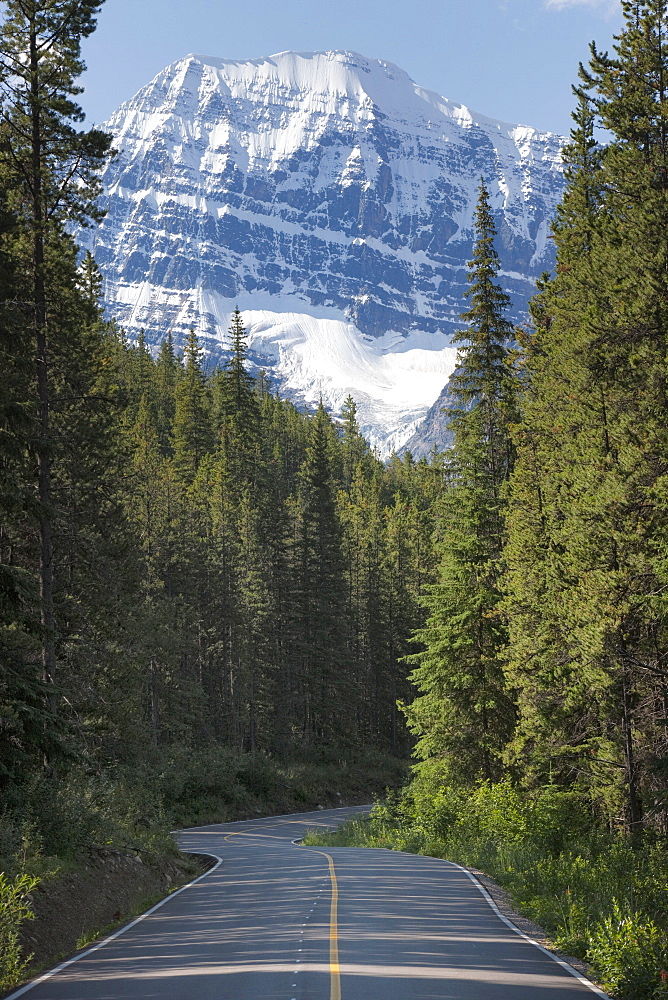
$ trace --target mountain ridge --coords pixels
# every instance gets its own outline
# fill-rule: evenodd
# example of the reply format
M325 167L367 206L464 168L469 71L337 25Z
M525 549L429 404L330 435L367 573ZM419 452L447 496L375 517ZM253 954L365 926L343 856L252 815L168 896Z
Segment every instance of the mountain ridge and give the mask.
M143 328L149 343L157 343L170 329L178 344L192 325L215 358L226 353L225 332L232 309L238 304L248 325L251 356L291 398L309 405L320 397L336 412L349 392L358 402L362 429L383 454L404 445L439 394L455 363L451 335L459 327L472 244L476 188L484 175L497 223L503 282L513 301L512 320L522 322L537 276L552 264L548 227L563 189L560 136L491 119L423 88L392 63L340 50L315 53L286 52L255 60L232 60L191 54L165 68L111 117L108 125L119 153L103 175L106 218L95 233L81 233L80 241L94 251L104 278L104 295L109 310L133 337ZM329 345L325 333L341 340L342 347ZM313 343L326 346L319 360Z

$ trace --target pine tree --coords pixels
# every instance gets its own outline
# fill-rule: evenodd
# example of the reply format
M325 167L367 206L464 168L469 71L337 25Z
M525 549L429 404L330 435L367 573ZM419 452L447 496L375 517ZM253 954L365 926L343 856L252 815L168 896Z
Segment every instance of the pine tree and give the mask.
M172 454L172 440L175 411L175 403L176 387L183 370L174 351L172 335L169 331L167 338L162 341L155 363L155 388L157 411L157 426L160 444L163 455L168 456Z
M425 505L425 498L415 477L410 495L395 493L391 503L386 503L384 514L384 549L382 563L386 632L383 643L384 659L379 680L384 690L384 729L389 738L389 746L394 753L408 750L407 734L400 718L399 709L416 692L406 677L405 659L411 647L410 641L417 628L425 621L420 599L422 589L435 581L435 571L431 539L434 529L432 513Z
M418 751L423 759L435 756L450 759L453 780L497 777L500 772L500 757L512 725L512 702L507 693L499 654L507 638L498 612L500 561L504 538L502 489L514 461L509 427L514 415L512 379L507 357L513 330L504 315L509 299L495 281L500 265L494 246L495 229L486 188L481 184L476 217L476 241L469 271L471 307L461 316L470 325L455 338L465 346L459 350L457 374L451 379L451 394L458 405L452 412L449 425L455 436L449 465L450 487L442 503L439 582L428 588L424 603L430 613L426 625L415 632L415 639L425 649L407 658L414 666L411 678L421 694L406 710L409 726L419 738Z
M626 23L611 57L593 48L589 70L582 70L578 115L570 149L569 186L555 229L558 273L540 295L540 324L526 351L527 382L510 521L509 567L510 669L520 692L521 722L517 740L541 780L549 765L558 767L564 779L585 786L601 811L624 809L628 828L637 836L643 822L643 801L661 812L661 776L668 750L665 739L666 642L665 563L661 554L667 514L663 493L668 439L664 417L668 240L667 111L666 96L668 5L658 0L622 3ZM609 129L614 139L600 151L590 138L592 121Z
M230 339L231 355L224 367L224 377L221 383L221 409L224 416L235 418L239 418L255 410L254 392L255 379L246 370L247 356L247 350L246 333L239 308L234 309L228 333Z
M57 752L62 734L47 698L48 688L43 679L40 661L40 625L38 587L35 570L34 512L32 468L37 434L36 416L31 392L33 365L30 353L15 349L20 340L23 318L19 304L25 299L21 266L2 246L0 250L0 718L0 797L9 806L12 793L27 777L39 769L45 756L52 760ZM5 235L12 234L15 224L7 205L6 179L3 170L0 174L0 226Z
M79 284L85 298L93 309L97 309L102 297L102 293L103 279L94 257L90 251L86 250L79 269Z
M465 478L469 470L497 499L500 485L507 479L513 460L513 451L509 431L509 424L514 415L514 392L511 375L507 362L508 348L513 336L513 328L504 315L511 301L495 280L501 267L495 244L496 231L486 186L481 182L475 218L476 239L473 258L469 264L469 289L466 294L471 302L470 307L460 316L469 326L454 336L453 343L464 343L458 355L458 367L449 384L451 394L456 405L451 408L449 428L455 433L455 456L463 455L459 473Z
M218 427L227 453L229 467L240 484L244 481L255 481L258 473L258 450L260 442L260 413L255 390L255 379L246 371L247 355L246 332L243 325L241 314L238 308L233 311L231 324L228 332L231 346L231 355L223 369L215 374L213 387L214 405Z
M243 490L236 512L236 552L234 578L234 589L237 614L232 646L232 657L236 670L235 685L240 745L254 753L261 747L270 748L274 730L272 693L276 682L271 639L275 607L271 584L271 562L264 536L263 520L253 502L250 487Z
M35 406L38 414L37 463L39 510L40 567L39 571L43 670L48 681L55 682L57 625L54 614L53 501L51 463L51 393L50 382L54 332L50 314L54 283L58 282L59 244L66 240L61 227L66 222L84 223L98 217L95 199L100 189L97 171L108 155L111 137L97 130L78 132L74 125L85 117L74 99L81 90L76 81L85 68L80 56L81 40L91 35L102 0L7 0L0 32L0 60L5 149L2 156L10 178L15 211L26 241L15 245L15 251L23 256L29 279L30 316L26 316L33 343L23 348L35 357Z
M524 372L523 418L515 434L519 452L508 508L509 543L505 551L510 632L508 670L518 694L520 719L511 755L520 760L527 780L568 782L583 771L577 757L586 756L588 768L595 745L609 757L591 697L592 686L598 687L598 672L569 661L572 624L564 614L564 582L571 571L559 535L570 532L573 521L567 522L562 500L574 491L573 470L583 468L585 478L592 473L589 462L583 462L581 428L601 419L601 412L591 388L587 362L590 337L588 326L595 308L604 310L594 253L601 212L601 151L594 139L595 115L591 98L583 87L574 88L577 101L571 140L564 153L568 187L553 227L559 251L556 277L543 276L531 306L534 332L522 338L522 365Z
M388 707L385 687L388 627L384 587L383 560L385 553L385 514L380 474L368 477L358 463L353 480L338 493L337 508L343 531L343 542L347 587L346 617L350 620L356 676L361 690L357 710L357 732L371 742L380 743L387 737L386 712ZM346 465L344 437L344 470Z
M146 343L144 331L140 329L136 345L131 346L128 351L129 371L129 385L131 390L129 411L128 415L133 418L137 412L142 399L154 398L156 394L155 387L155 368L153 359Z
M333 472L338 441L331 421L321 402L316 413L311 419L305 459L299 472L297 491L294 501L295 537L294 561L295 585L293 617L294 646L304 698L303 730L307 740L318 739L324 745L335 743L350 732L350 718L342 710L342 694L353 682L349 674L349 634L345 617L345 586L341 530L335 503L336 484Z
M370 457L370 452L368 444L360 432L357 420L357 406L350 393L344 402L342 409L342 445L343 467L343 482L346 487L350 487L359 464ZM367 467L371 468L371 463L367 462Z
M191 329L188 336L184 353L184 373L177 383L175 393L175 411L173 431L174 466L184 482L191 483L195 478L200 462L212 450L214 442L211 422L209 393L201 361L201 351L195 332Z

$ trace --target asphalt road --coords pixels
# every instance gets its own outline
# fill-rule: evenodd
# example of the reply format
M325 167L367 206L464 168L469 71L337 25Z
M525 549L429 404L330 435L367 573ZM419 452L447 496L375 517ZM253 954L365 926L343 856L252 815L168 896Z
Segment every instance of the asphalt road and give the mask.
M447 862L381 850L338 848L318 850L292 844L309 827L335 825L356 809L341 809L204 827L180 832L177 839L184 850L212 854L223 860L217 867L111 938L52 973L10 995L9 1000L28 994L28 1000L274 1000L578 1000L603 994L514 931L498 916L465 872Z

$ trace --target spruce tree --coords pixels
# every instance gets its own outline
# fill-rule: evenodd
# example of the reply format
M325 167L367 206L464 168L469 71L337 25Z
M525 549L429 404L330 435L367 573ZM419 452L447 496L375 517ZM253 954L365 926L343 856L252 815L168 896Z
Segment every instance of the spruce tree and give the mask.
M358 712L358 733L370 741L381 743L388 735L386 712L388 707L386 685L388 627L383 568L385 549L385 514L380 473L369 477L358 463L353 480L338 493L337 508L343 531L343 546L347 587L346 616L350 622L356 674L360 688ZM347 465L344 452L344 470ZM344 483L348 475L344 472Z
M233 312L228 333L230 342L231 354L224 367L224 377L221 383L221 410L226 417L240 418L255 409L253 392L255 381L246 369L247 357L247 350L246 333L238 306Z
M307 739L317 739L326 745L343 738L350 729L350 719L341 710L343 693L353 681L349 673L349 634L344 610L346 593L342 547L342 534L335 501L336 484L334 474L338 441L331 420L320 402L317 412L309 421L309 438L294 500L295 532L294 566L295 584L293 621L295 649L305 695L303 728Z
M386 502L384 514L384 547L382 564L386 630L383 644L384 660L380 681L384 697L384 730L389 738L389 745L394 753L407 749L407 735L398 710L415 692L406 676L405 659L411 648L411 637L424 621L424 613L420 601L422 589L435 581L432 539L434 524L431 512L426 509L420 485L414 480L410 494L396 492L391 502Z
M343 468L343 481L346 488L351 485L359 463L370 457L370 449L360 431L357 419L357 406L350 393L344 402L342 409L342 446ZM367 463L370 469L372 463Z
M450 381L454 404L449 423L455 437L448 465L450 484L441 508L439 582L428 588L424 603L429 613L426 625L415 632L415 641L425 648L407 659L414 667L411 678L421 695L406 709L409 726L419 738L418 751L423 760L436 756L449 760L453 780L499 777L501 755L512 726L512 702L506 691L500 653L507 637L498 611L500 560L504 539L502 487L509 475L514 457L509 428L514 415L513 384L507 358L513 331L504 314L509 302L496 280L500 264L494 245L495 229L486 188L481 184L475 220L476 240L469 272L471 306L461 316L470 325L455 337L460 344L457 372Z
M79 270L79 283L84 296L93 308L97 309L102 298L102 293L103 279L94 257L90 251L86 249Z
M255 390L255 380L246 369L247 357L246 332L244 328L240 311L236 308L233 313L228 333L230 340L231 354L223 369L215 374L213 386L214 404L218 426L228 458L228 465L234 476L239 482L256 480L258 472L258 454L260 430L260 412Z
M175 401L176 387L183 370L179 362L174 349L172 334L168 332L167 338L162 341L155 363L155 388L157 411L157 427L162 453L167 456L172 454L172 440L175 411Z
M175 468L184 482L191 483L195 478L200 462L212 449L214 444L211 420L211 407L208 389L201 359L202 350L199 345L195 332L192 328L188 335L184 352L184 371L176 386L175 393L175 410L172 441Z
M15 252L23 257L28 280L27 299L31 304L26 327L33 341L22 349L35 357L34 391L37 420L37 478L39 502L40 569L39 573L43 670L48 681L55 682L57 626L54 609L53 494L52 486L51 367L58 334L50 314L54 287L59 279L59 244L67 240L61 227L67 222L86 223L98 217L95 199L101 187L97 171L109 154L110 136L97 130L77 131L75 125L85 117L74 99L82 91L76 80L85 68L80 56L81 41L92 33L101 0L6 0L0 35L0 81L4 127L3 161L8 172L16 216L26 240L15 243Z
M627 828L638 835L646 806L655 817L662 812L661 774L666 765L665 727L666 568L662 553L667 517L662 485L668 445L665 412L668 246L667 106L666 102L668 5L658 0L622 3L625 24L610 57L593 47L589 68L582 71L576 127L569 152L569 187L554 230L558 272L541 293L539 325L526 350L527 385L510 517L508 604L510 628L509 668L520 693L521 718L517 744L535 768L537 781L556 766L563 778L585 788L608 820L624 811ZM604 149L596 150L591 139L591 123L603 125L614 137Z
M38 585L35 572L35 547L33 462L37 440L36 415L32 396L33 362L29 351L18 350L24 321L20 305L26 295L20 263L2 246L0 250L0 718L0 796L8 807L17 788L41 767L44 758L54 759L61 736L47 697L49 689L44 681L40 653L40 623ZM11 234L16 224L6 203L10 193L5 187L5 173L0 173L0 226L5 234Z

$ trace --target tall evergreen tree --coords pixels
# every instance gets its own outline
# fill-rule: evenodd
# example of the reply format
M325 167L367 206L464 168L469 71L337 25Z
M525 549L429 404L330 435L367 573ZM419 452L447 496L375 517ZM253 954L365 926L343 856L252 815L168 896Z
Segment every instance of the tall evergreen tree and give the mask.
M258 451L260 444L260 412L255 389L257 383L247 370L247 350L246 333L240 312L237 307L233 312L228 334L230 340L231 354L223 369L216 373L213 386L214 400L217 421L227 455L229 468L240 484L245 480L256 480L258 472Z
M25 238L14 247L22 255L28 276L29 329L33 343L22 348L35 357L35 405L38 415L37 454L40 560L39 572L43 669L48 681L55 681L57 627L54 615L53 498L51 460L51 420L52 392L50 384L54 331L50 316L54 285L59 281L59 244L67 240L61 228L65 222L85 223L98 217L95 199L100 189L97 170L109 154L110 136L97 130L79 132L74 125L85 117L74 99L82 90L76 81L85 68L80 56L81 41L92 33L101 0L7 0L0 32L0 55L4 144L3 158L10 176L14 208Z
M162 342L155 363L155 389L157 409L157 426L161 449L164 455L172 455L172 438L175 413L175 405L176 387L183 370L176 355L174 348L171 330Z
M29 775L38 770L45 755L52 759L58 740L57 720L50 709L40 659L40 618L35 567L33 471L37 433L34 400L31 396L33 366L31 353L15 350L24 319L20 305L26 295L20 265L3 244L0 249L0 754L0 796L10 806L12 794ZM5 236L13 233L15 222L7 204L6 173L0 165L0 227Z
M293 620L294 639L305 695L303 729L307 740L317 739L327 746L350 731L350 720L342 710L341 696L352 680L348 670L350 663L349 634L345 617L345 582L343 574L342 535L335 500L335 481L333 470L336 463L335 451L338 441L331 421L321 402L316 413L311 419L305 458L299 473L294 506L296 543L294 554L295 586Z
M195 478L200 462L212 449L214 444L209 393L202 365L201 350L195 333L192 328L188 335L184 352L184 373L177 383L175 391L175 410L173 430L173 444L175 468L185 483L191 483Z
M668 5L660 0L622 3L625 23L611 57L593 48L589 69L582 70L578 114L569 155L569 187L554 232L557 249L557 274L540 295L540 322L526 352L527 387L510 519L509 574L510 668L520 692L521 715L518 742L542 779L548 766L559 768L565 779L584 785L609 819L623 810L628 828L637 835L646 809L655 817L666 814L661 789L668 753L665 736L666 645L665 562L662 554L667 514L662 485L668 464L668 434L665 421L668 242L667 105L666 101ZM603 150L596 150L591 139L591 121L608 128L614 138Z
M228 334L230 342L231 354L224 367L224 377L221 384L221 409L224 415L230 417L239 417L247 414L254 404L254 389L255 381L246 368L248 347L247 349L246 333L238 306L233 312Z
M102 296L103 279L94 257L90 250L86 250L83 257L79 270L79 283L85 298L93 309L97 309Z
M500 564L504 535L502 487L509 475L514 460L509 428L514 415L512 375L507 361L512 329L504 315L509 300L496 281L500 264L494 245L495 229L486 188L481 184L476 217L476 239L473 258L469 265L471 306L461 317L470 325L455 338L464 345L459 351L457 372L450 384L455 403L449 425L455 436L449 465L450 487L442 503L440 581L427 589L425 604L429 612L426 625L415 633L415 640L425 648L407 659L414 667L411 677L421 695L406 709L409 725L419 738L418 751L423 760L435 756L451 759L453 780L497 777L500 771L500 756L512 727L512 702L507 692L499 654L507 637L498 611Z
M343 478L345 487L350 487L359 464L370 457L370 452L368 444L360 432L357 417L357 406L350 393L344 402L342 409L342 444ZM372 463L368 463L370 469Z

